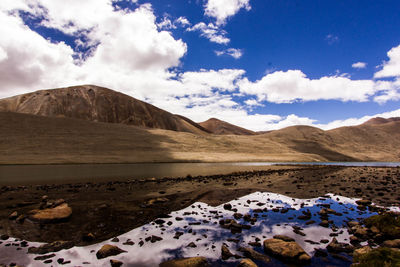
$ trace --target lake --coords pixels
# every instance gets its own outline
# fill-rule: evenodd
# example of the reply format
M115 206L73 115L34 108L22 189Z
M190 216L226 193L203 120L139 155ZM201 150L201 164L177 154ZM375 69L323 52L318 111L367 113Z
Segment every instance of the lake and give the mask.
M201 175L227 174L234 172L243 171L262 170L275 165L325 165L348 166L366 166L389 167L400 167L400 162L236 162L232 163L148 163L126 164L80 164L46 165L0 165L0 185L23 185L49 183L55 184L58 183L105 181L123 179L138 179L154 177L158 178L165 177L180 177L188 175L196 176Z

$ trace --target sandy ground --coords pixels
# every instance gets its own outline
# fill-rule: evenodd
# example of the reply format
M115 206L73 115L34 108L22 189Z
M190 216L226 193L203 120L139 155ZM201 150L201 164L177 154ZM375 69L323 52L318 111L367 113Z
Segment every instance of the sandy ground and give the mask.
M387 206L400 206L400 168L350 167L326 166L274 166L262 171L236 173L225 175L206 176L123 181L116 181L93 183L84 183L11 187L7 186L2 187L0 193L0 234L6 234L29 241L36 241L47 242L59 240L70 240L79 245L85 245L98 242L126 232L151 221L174 210L179 210L197 201L201 201L211 205L218 205L244 195L257 191L278 193L298 198L310 198L322 196L327 193L333 193L349 197L364 198L369 199L377 204ZM32 222L27 218L22 224L9 219L9 215L16 210L20 214L25 214L34 208L38 208L43 195L47 195L51 199L64 198L73 210L72 216L65 222L42 224ZM96 238L89 242L82 241L82 236L91 232ZM161 202L150 205L149 200L163 198Z

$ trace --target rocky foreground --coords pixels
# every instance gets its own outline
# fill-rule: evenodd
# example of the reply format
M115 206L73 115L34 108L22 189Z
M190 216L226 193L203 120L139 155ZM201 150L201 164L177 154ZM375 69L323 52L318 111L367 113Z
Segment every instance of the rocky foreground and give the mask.
M400 219L398 214L388 212L370 203L386 206L400 206L399 188L400 168L355 168L333 167L302 167L290 168L282 167L282 169L242 173L218 176L152 179L103 183L90 183L59 185L47 185L23 187L3 187L0 194L1 204L1 237L4 243L11 236L21 239L12 246L23 247L29 246L28 253L38 254L37 259L45 263L55 262L51 253L77 245L88 245L108 239L159 218L164 218L172 211L186 207L196 201L217 205L256 191L274 192L297 198L309 198L322 196L329 192L344 196L362 198L357 203L357 212L376 212L380 214L366 219L357 219L348 221L346 227L351 236L347 242L339 242L335 237L335 226L331 218L344 215L328 206L321 206L318 212L318 224L310 212L304 211L297 219L309 223L332 229L331 240L316 240L320 245L324 244L325 248L313 251L313 256L323 258L336 257L345 262L351 261L360 262L360 267L366 261L381 259L399 259L400 235ZM233 252L231 247L222 244L220 248L222 261L241 258L240 266L268 266L272 259L299 264L308 264L312 257L291 236L278 235L264 240L262 236ZM233 234L250 229L254 223L261 220L254 215L235 213L234 207L227 205L223 209L233 212L233 218L219 218L218 224L221 229L229 229ZM165 261L161 266L206 266L210 263L205 257ZM98 259L103 259L126 252L116 241L114 244L106 244L95 252ZM153 235L140 242L156 243L162 240L161 236ZM24 240L46 242L40 246L31 246ZM300 236L304 234L302 227L293 227L293 232ZM121 266L122 262L110 258L110 266ZM282 208L273 210L273 214L281 214L289 211ZM57 258L58 264L68 264L68 259ZM167 227L167 220L161 219L157 224ZM263 253L254 249L263 247ZM178 240L181 233L176 232ZM196 246L195 242L187 246Z

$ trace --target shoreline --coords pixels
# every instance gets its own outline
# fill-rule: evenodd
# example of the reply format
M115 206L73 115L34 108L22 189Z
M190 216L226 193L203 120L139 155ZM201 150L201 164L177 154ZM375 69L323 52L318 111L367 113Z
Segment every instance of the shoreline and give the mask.
M400 189L400 168L376 167L309 166L285 168L279 165L276 169L260 171L238 172L224 175L190 176L177 178L143 179L126 181L74 183L52 185L48 184L23 186L5 186L0 189L0 233L30 241L50 242L60 240L72 241L77 245L86 245L96 243L118 235L145 224L164 214L186 207L198 201L214 206L227 202L231 200L257 191L277 193L296 198L306 198L319 197L329 193L355 198L365 198L371 200L377 205L390 206L400 206L400 198L397 193ZM64 199L72 209L72 215L68 220L57 223L37 223L26 219L21 223L8 219L9 215L15 211L19 214L28 214L30 210L38 208L44 194L50 199ZM95 238L89 242L82 239L84 235L92 232ZM159 203L148 205L152 200L165 199ZM392 186L384 185L390 177Z

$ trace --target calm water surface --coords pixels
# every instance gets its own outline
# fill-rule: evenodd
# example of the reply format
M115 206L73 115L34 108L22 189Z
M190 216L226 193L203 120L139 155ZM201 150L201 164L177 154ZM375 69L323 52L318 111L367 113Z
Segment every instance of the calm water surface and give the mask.
M89 182L125 179L137 179L154 177L158 178L165 177L182 177L190 174L191 176L204 175L225 174L240 171L262 170L269 166L276 165L295 165L299 164L306 165L332 165L355 166L377 166L400 167L400 162L295 162L237 162L233 163L148 163L126 164L78 164L56 165L0 165L0 185L15 185L49 183L84 182Z

